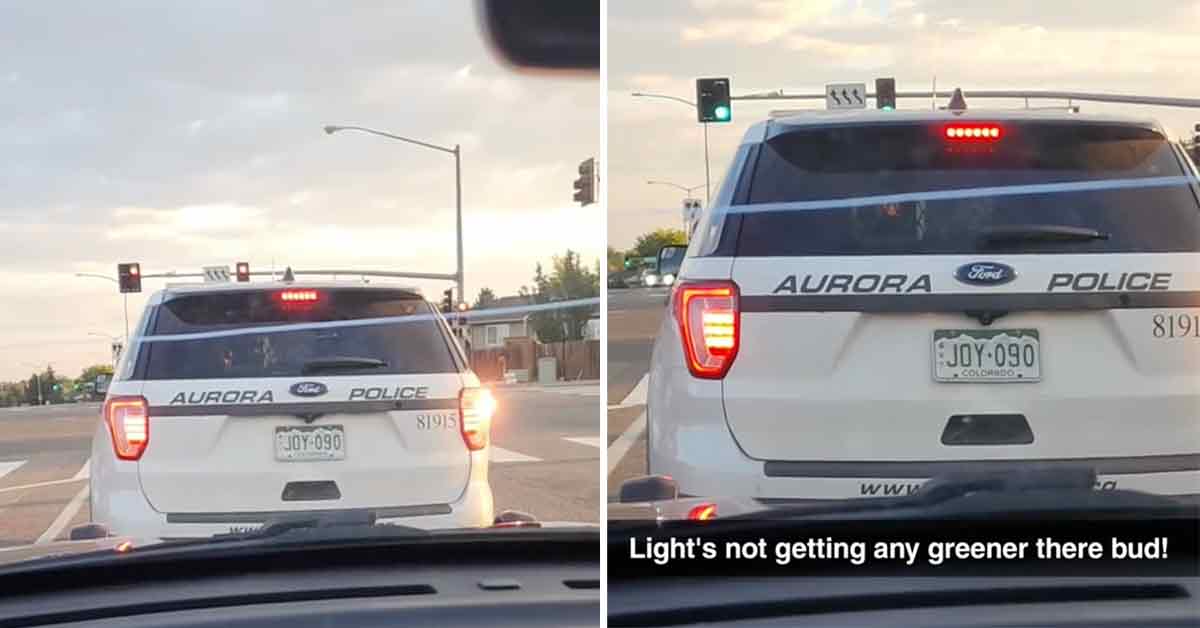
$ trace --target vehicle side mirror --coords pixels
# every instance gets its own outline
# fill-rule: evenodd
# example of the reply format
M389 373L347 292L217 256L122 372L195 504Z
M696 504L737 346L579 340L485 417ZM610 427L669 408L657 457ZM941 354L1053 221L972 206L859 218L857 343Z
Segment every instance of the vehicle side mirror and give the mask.
M681 259L686 253L688 247L685 245L668 245L661 248L660 249L657 256L657 260L660 267L661 267L663 261L668 260Z
M103 524L93 522L78 525L71 528L68 539L72 541L81 540L90 540L104 538L110 535L108 528Z
M518 67L598 72L600 64L600 0L557 0L551 3L540 0L480 0L478 14L493 46L504 60Z
M676 483L671 477L663 475L650 475L632 478L622 483L619 492L619 503L635 503L657 501L666 501L678 499L678 487Z

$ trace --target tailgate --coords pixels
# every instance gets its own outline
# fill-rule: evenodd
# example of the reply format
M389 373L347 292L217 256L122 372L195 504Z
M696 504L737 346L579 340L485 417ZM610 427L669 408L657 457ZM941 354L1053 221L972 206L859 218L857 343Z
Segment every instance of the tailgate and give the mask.
M412 376L318 376L245 380L225 379L144 382L142 393L150 405L150 443L139 463L140 479L146 496L156 511L172 513L211 513L431 505L452 503L465 490L472 460L458 427L458 397L464 383L458 373ZM310 396L324 387L324 394Z
M978 256L945 256L739 258L731 273L741 292L741 342L738 357L723 382L727 424L747 455L764 460L894 461L1056 458L1190 454L1200 452L1200 432L1196 428L1200 399L1200 255L1176 254L1034 255L990 256L985 262L1009 266L1017 277L1002 285L970 285L954 278L959 269L986 260ZM983 371L946 368L961 344L966 355L983 361ZM1015 357L1018 369L996 369L996 361ZM1036 353L1036 365L1023 362Z

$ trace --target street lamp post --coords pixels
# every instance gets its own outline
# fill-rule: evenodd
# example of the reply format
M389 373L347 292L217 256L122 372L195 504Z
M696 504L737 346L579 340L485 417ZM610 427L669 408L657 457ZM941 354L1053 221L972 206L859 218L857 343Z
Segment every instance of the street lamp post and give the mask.
M111 340L112 360L112 364L114 371L115 371L118 360L124 344L122 337L100 332L88 332L88 336L106 337Z
M122 293L124 313L125 333L125 337L128 338L129 332L129 323L128 312L127 293ZM87 277L105 279L121 285L118 279L104 275L92 273L75 273L75 277Z
M663 185L673 187L684 191L688 195L685 199L684 206L683 224L685 234L690 237L690 227L688 219L688 207L687 202L691 197L692 191L701 187L706 187L703 185L693 186L689 187L666 181L649 180L645 183L649 185Z
M709 154L708 129L708 122L703 122L704 144L705 177L706 183L705 182L706 195L705 202L706 206L711 205L711 192ZM650 93L634 92L631 96L638 97L656 98L674 101L688 106L694 109L696 104L685 99L667 95Z
M34 374L34 384L37 391L37 400L39 406L44 405L44 399L41 386L40 374L35 369ZM36 369L41 367L31 362L22 362L23 365L32 367Z
M327 125L323 130L328 134L346 130L351 130L363 132L417 145L430 149L452 154L455 160L456 192L456 208L457 256L456 283L460 301L465 301L466 297L464 289L462 210L461 161L461 152L460 145L456 144L453 148L445 147L360 126L349 126Z

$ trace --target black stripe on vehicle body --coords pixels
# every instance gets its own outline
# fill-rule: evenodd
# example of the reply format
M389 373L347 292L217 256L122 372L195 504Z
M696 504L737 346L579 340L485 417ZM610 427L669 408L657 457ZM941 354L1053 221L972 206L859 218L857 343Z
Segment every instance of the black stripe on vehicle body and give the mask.
M358 509L334 509L310 511L278 511L244 512L184 513L167 513L166 518L168 523L211 524L244 523L265 523L268 519L308 514L318 514L322 515L369 510L379 519L451 514L453 509L447 504L427 504L421 505Z
M360 414L399 411L458 409L459 400L455 398L443 398L441 399L425 399L386 401L320 402L259 404L166 405L150 406L149 413L151 417L222 415L242 417L319 414Z
M1109 475L1199 471L1200 467L1200 454L1180 454L1133 457L1116 457L1004 460L942 461L887 462L869 461L765 461L764 474L769 477L814 478L908 478L925 479L951 473L984 472L1003 472L1021 470L1048 470L1084 467L1094 469L1097 474Z
M835 311L858 312L931 312L1087 310L1200 307L1200 291L1183 292L1065 293L950 294L893 294L745 295L740 297L740 311L745 312L828 312Z

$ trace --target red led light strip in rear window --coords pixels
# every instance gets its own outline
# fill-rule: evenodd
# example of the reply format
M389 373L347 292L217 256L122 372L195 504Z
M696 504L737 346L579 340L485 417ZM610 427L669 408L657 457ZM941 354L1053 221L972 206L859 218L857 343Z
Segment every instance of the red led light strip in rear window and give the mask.
M290 290L279 293L279 299L285 303L302 302L314 302L318 300L319 296L317 290Z
M1001 127L997 125L951 125L944 128L944 137L949 140L956 141L995 141L999 139L1003 136L1003 131Z

